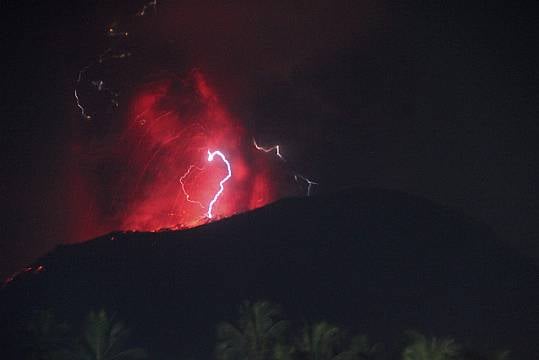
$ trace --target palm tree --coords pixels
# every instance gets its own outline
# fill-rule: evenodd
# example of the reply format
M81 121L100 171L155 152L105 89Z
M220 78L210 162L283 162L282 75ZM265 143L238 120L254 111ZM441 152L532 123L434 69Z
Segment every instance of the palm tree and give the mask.
M237 326L230 323L222 323L218 325L217 330L218 343L216 350L216 355L219 360L269 360L276 352L284 357L287 351L282 344L277 346L280 342L282 336L287 326L287 322L282 320L280 308L268 301L259 301L252 304L249 302L245 302L240 306L239 319Z
M412 341L404 348L402 355L403 360L449 360L454 359L459 355L460 347L452 338L429 338L417 332L408 332L409 335Z
M507 350L498 350L500 351L496 351L489 356L488 358L491 360L508 360L511 358L510 353L511 355L511 351Z
M38 313L37 315L28 326L29 338L31 342L29 347L31 359L48 360L64 359L68 357L70 344L70 341L68 336L69 328L66 323L59 323L51 310L45 310Z
M367 336L362 334L363 335L358 335L352 338L349 348L348 353L351 354L347 357L350 358L360 360L370 360L378 358L382 353L384 347L382 343L371 344Z
M502 350L487 352L480 352L470 348L462 350L459 357L459 360L508 360L511 358L509 350Z
M137 348L125 349L124 345L130 331L120 322L116 322L109 318L104 310L97 312L92 312L88 315L83 329L80 352L80 358L86 360L99 360L142 359L146 358L146 353L143 349Z
M298 349L301 355L301 358L305 360L334 360L346 358L350 355L348 352L340 351L341 344L343 339L343 333L339 327L324 322L320 322L310 326L306 326L303 330L301 337L298 342Z

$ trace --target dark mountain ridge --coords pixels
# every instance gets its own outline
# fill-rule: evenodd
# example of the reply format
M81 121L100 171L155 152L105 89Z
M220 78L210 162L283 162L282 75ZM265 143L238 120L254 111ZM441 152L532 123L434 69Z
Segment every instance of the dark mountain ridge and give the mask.
M75 325L88 310L104 307L115 312L133 328L135 340L152 351L202 359L210 357L213 351L215 324L222 320L233 320L239 303L245 299L268 299L283 305L288 318L295 320L328 320L371 335L376 340L395 340L403 331L410 328L441 336L455 336L461 343L494 348L510 348L517 355L525 357L539 352L539 293L538 269L536 265L498 243L489 228L423 199L395 192L369 189L349 189L337 193L311 197L285 199L263 208L189 230L150 233L115 232L81 244L60 246L39 260L0 291L2 329L0 334L10 345L4 347L9 355L16 353L16 340L34 310L51 308L62 318Z

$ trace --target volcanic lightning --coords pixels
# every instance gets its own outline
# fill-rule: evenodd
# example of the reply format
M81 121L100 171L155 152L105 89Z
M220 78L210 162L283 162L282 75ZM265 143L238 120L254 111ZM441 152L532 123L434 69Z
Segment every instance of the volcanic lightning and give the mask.
M208 219L212 219L214 216L213 212L213 208L215 204L218 200L224 191L224 186L227 181L232 177L232 170L230 162L222 152L218 150L211 152L213 151L208 150L207 153L208 154L207 161L212 162L217 155L225 164L227 168L227 174L219 183L219 189L212 198L207 207L207 211L205 215ZM191 203L197 204L206 210L206 207L199 201L193 200L185 187L185 182L186 178L192 174L193 169L197 169L199 171L204 171L206 168L200 168L194 165L190 165L187 171L181 176L180 180L181 188L186 200Z
M213 161L215 155L219 156L226 165L227 167L227 175L219 183L220 187L219 191L215 194L208 207L207 217L211 219L213 216L212 211L215 203L223 192L224 190L224 184L229 180L232 175L231 167L230 163L222 152L218 151L211 152L208 149L208 161L211 162Z
M179 180L183 192L187 201L193 203L200 205L204 210L204 206L201 202L194 200L191 199L190 196L185 187L185 179L190 175L192 170L195 168L200 171L204 170L193 165L190 165L188 169L185 173Z
M265 147L259 146L254 138L253 139L253 144L256 149L263 152L267 153L275 151L276 156L280 158L281 160L286 161L284 157L282 155L280 151L280 147L279 145L275 145L270 147Z
M179 73L167 70L157 71L151 66L130 62L129 71L125 70L124 60L141 52L144 48L133 47L127 43L127 37L133 38L139 31L128 32L137 20L123 22L115 21L105 29L109 47L78 72L74 85L75 108L86 121L81 129L90 131L92 136L81 136L75 147L83 160L91 164L76 169L77 186L87 191L90 199L95 198L94 191L103 191L113 199L112 203L93 203L92 215L77 236L81 240L115 228L149 231L190 228L221 217L227 217L264 206L283 197L305 193L310 196L314 183L293 169L280 144L260 145L243 123L230 112L217 91L200 68L186 69ZM148 0L135 16L156 15L157 0ZM128 84L124 84L125 71L142 75ZM96 172L90 169L104 168L102 164L108 164L103 171ZM211 165L216 157L221 159ZM116 122L109 125L109 119Z
M131 52L127 51L117 44L122 44L122 42L117 40L124 40L129 36L129 32L117 29L119 26L117 22L113 22L105 31L106 36L113 40L110 46L105 50L93 61L79 70L75 83L74 90L74 96L76 105L80 111L81 117L86 120L90 120L92 116L88 110L83 104L80 94L79 89L83 83L87 83L98 90L99 92L104 91L110 96L110 102L115 108L119 108L119 93L111 88L104 86L104 80L91 80L87 79L89 70L99 65L102 65L112 59L125 59L131 56ZM147 14L149 10L153 10L153 14L157 13L157 0L151 0L143 5L143 7L134 15L139 17Z
M264 147L259 145L258 144L253 136L253 144L256 150L266 153L274 152L277 157L282 161L286 161L286 160L280 151L280 145L276 145L268 147ZM311 180L304 176L300 174L295 173L293 176L295 181L297 182L300 180L304 181L307 185L306 195L309 196L311 195L311 190L313 185L320 185L316 182Z
M307 178L300 174L295 174L294 177L295 181L302 180L307 184L307 196L309 196L311 195L311 191L312 185L319 185L318 183L311 180Z

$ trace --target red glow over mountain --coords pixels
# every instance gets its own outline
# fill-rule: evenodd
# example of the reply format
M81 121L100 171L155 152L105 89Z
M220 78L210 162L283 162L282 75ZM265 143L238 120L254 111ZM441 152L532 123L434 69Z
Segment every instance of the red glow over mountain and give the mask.
M229 112L217 92L198 69L181 78L172 76L145 83L134 90L126 112L121 122L101 126L93 124L89 135L76 146L83 166L79 166L80 175L73 176L73 192L78 194L74 200L81 217L78 234L74 234L75 238L83 239L113 230L129 230L154 231L166 228L188 228L262 206L292 193L282 161L273 154L258 150L253 144L253 135ZM209 159L210 152L219 155ZM212 201L211 217L209 212Z

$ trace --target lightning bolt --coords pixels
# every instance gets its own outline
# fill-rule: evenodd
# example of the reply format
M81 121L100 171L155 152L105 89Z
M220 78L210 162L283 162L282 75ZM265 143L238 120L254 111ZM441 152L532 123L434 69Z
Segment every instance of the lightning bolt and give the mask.
M200 205L203 209L205 209L204 205L200 202L199 201L191 200L190 196L187 191L186 191L184 182L185 178L189 175L194 168L198 169L199 170L203 170L193 165L190 165L188 169L184 175L180 178L179 182L181 183L181 187L187 201L193 203Z
M74 89L74 95L76 102L77 107L80 109L81 115L84 119L89 120L91 117L86 111L80 100L77 89L77 86L81 83L82 79L83 76L90 67L92 65L87 65L79 71L76 82L76 85Z
M207 160L211 163L216 155L221 158L224 163L226 164L227 168L227 174L220 182L220 187L219 191L215 194L213 198L210 202L208 207L207 216L210 220L213 216L212 211L214 205L223 192L224 190L224 184L229 180L232 175L231 166L229 162L223 153L217 150L213 152L208 151L208 156Z
M211 163L216 155L226 164L227 168L227 175L220 181L219 185L219 189L210 202L207 208L206 217L212 220L213 216L213 208L215 204L224 191L224 184L231 178L232 174L231 165L224 154L218 150L212 152L208 149L207 154L208 154L207 161ZM201 171L205 169L201 168L191 165L180 179L181 187L187 201L193 203L200 205L204 210L205 208L201 202L191 199L190 196L185 188L184 180L191 174L193 169L197 168L196 169Z
M74 96L76 105L80 112L82 118L88 120L92 118L88 111L83 104L79 95L79 86L84 82L88 72L94 67L104 63L111 59L125 59L133 55L128 51L123 51L109 47L102 53L91 63L83 67L78 73L74 88ZM100 80L96 80L89 83L99 91L106 91L110 96L112 105L117 108L119 105L119 94L111 89L104 86L104 81ZM130 34L126 31L118 30L118 22L113 22L106 30L105 35L113 40L119 39L124 41ZM147 15L150 9L155 15L157 12L157 0L150 0L143 5L143 7L133 16L141 17Z
M312 185L318 185L318 183L311 180L307 178L300 174L295 174L294 177L295 181L302 180L306 182L307 184L307 196L310 196L311 192Z
M275 145L270 147L263 147L258 145L254 137L253 140L253 144L257 150L262 151L266 153L269 153L275 151L276 156L280 158L281 160L286 161L285 159L280 152L280 147L279 145Z
M80 99L78 95L77 89L74 90L74 95L76 102L77 107L80 109L81 115L84 119L88 120L91 119L91 116L87 114L86 110L85 109L82 105Z
M254 137L253 138L253 144L256 149L263 152L267 153L274 152L277 157L282 161L286 161L286 160L280 151L280 145L276 145L269 147L265 147L258 145ZM295 173L293 176L296 182L300 181L304 181L307 185L307 191L306 195L309 196L311 195L311 190L313 185L319 185L318 183L309 179L301 174Z

